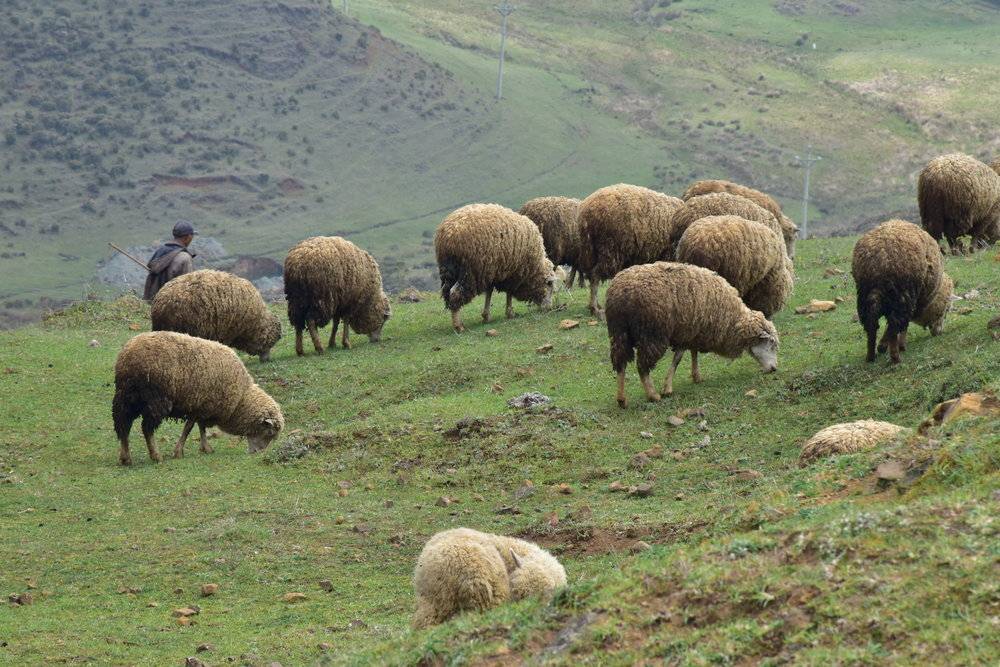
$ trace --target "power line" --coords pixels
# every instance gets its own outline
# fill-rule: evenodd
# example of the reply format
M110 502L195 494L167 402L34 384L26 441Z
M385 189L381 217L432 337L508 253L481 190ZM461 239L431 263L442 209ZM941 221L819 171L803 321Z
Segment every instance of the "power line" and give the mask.
M501 39L497 85L496 98L498 100L502 99L502 89L505 54L505 45L507 36L508 18L515 10L515 6L506 0L494 6L495 10L502 16Z
M823 159L821 156L812 154L812 146L809 145L805 157L797 155L795 157L796 161L805 166L805 174L803 196L802 237L803 239L808 238L808 215L809 199L811 172L814 164Z

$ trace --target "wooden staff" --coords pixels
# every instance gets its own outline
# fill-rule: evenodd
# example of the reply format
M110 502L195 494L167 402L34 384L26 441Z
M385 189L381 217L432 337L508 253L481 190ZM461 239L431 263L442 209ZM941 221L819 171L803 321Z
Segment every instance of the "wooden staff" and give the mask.
M118 252L131 260L140 266L148 272L150 272L148 265L143 262L130 254L113 243L108 242L108 245L114 250Z

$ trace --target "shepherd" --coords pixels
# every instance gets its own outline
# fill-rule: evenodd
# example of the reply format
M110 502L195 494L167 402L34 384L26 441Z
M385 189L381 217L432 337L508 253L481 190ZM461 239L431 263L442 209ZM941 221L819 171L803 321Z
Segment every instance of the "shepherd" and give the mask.
M180 220L173 226L173 241L165 243L156 250L148 262L149 274L146 279L144 288L143 299L151 302L161 288L172 279L193 271L193 258L197 255L188 248L194 237L198 233L191 223L185 220Z

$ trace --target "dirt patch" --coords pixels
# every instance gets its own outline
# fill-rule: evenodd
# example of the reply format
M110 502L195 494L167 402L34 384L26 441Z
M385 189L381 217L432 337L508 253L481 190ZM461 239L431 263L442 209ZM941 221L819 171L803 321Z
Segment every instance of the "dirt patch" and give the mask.
M282 193L286 195L292 195L302 193L306 189L304 184L296 178L287 177L278 182L278 186Z
M553 529L546 526L537 526L522 532L518 536L536 543L560 555L577 556L587 556L612 553L628 552L639 540L653 544L666 544L683 540L700 531L710 524L706 521L694 521L689 523L620 528L576 527Z
M233 185L252 192L260 191L246 180L236 175L224 175L193 177L186 177L158 174L153 174L149 180L155 185L165 187L180 187L194 189L206 189L222 186Z

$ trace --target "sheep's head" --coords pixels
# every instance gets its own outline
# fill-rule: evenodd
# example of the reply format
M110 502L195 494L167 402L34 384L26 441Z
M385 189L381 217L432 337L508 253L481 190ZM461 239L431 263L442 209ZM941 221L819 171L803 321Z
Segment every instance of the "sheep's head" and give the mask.
M388 298L385 293L380 291L377 297L372 300L367 307L360 309L354 319L348 323L356 332L368 335L371 342L379 342L384 324L391 316L391 307Z
M938 336L942 331L945 318L951 307L954 284L950 277L945 273L931 301L916 320L917 323L928 328L933 336Z
M373 312L378 320L377 327L368 334L371 342L380 342L382 329L384 325L390 318L392 313L390 303L388 297L382 292L376 306L373 310Z
M532 558L519 557L511 548L510 554L515 564L514 568L509 574L511 596L513 600L520 600L533 595L547 594L566 582L554 579L555 572L545 563Z
M542 298L539 305L543 308L549 308L552 306L553 296L556 280L557 279L552 262L546 258L544 261L545 286Z
M267 321L264 326L263 339L261 343L259 355L261 361L265 362L270 360L270 351L280 339L282 335L282 329L280 321L276 316L269 312Z
M248 453L255 454L267 448L280 432L284 424L283 417L279 413L273 416L268 416L261 419L255 424L253 432L247 435L248 443Z
M778 367L778 361L777 357L779 344L778 334L773 324L761 316L761 325L758 332L749 345L749 353L758 361L764 373L770 373L776 371Z

